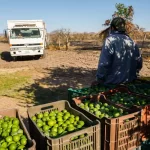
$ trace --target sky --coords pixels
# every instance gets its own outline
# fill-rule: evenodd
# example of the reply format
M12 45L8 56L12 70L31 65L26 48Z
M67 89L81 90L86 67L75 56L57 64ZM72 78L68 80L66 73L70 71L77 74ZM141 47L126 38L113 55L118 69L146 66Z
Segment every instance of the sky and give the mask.
M115 4L118 3L123 3L128 6L131 5L133 6L135 13L133 22L137 24L141 27L146 29L146 31L150 31L150 0L0 0L0 33L3 33L3 30L7 28L7 20L27 20L34 19L32 20L40 19L44 20L47 26L48 33L58 29L63 28L68 28L73 32L98 32L105 28L102 24L104 23L106 19L110 19L112 15L115 10Z

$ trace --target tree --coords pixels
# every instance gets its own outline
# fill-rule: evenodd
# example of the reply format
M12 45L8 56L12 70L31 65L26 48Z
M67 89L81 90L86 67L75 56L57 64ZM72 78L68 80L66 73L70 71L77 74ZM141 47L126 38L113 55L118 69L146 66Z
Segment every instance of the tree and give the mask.
M68 29L62 28L60 31L60 36L64 42L65 44L66 50L68 50L70 37L70 32L71 34L70 29Z
M103 25L106 26L110 26L110 24L113 18L117 17L121 17L125 19L126 23L126 32L135 39L139 38L139 37L143 36L144 31L143 28L141 28L138 26L132 23L134 14L134 10L132 6L126 6L123 4L120 3L115 5L116 9L116 10L112 16L112 18L111 19L107 19ZM104 40L107 36L109 33L110 27L108 27L99 34L101 39Z

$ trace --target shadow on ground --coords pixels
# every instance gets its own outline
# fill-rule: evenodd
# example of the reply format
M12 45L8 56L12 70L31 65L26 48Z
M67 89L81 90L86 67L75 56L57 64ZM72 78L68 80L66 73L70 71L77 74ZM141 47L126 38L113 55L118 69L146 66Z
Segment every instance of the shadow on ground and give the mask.
M20 57L18 56L15 61L24 61L37 60L40 58L40 55L36 56L26 56ZM13 61L13 58L11 56L9 51L5 51L1 53L1 59L6 61L9 62Z
M66 99L67 101L68 95L68 91L67 93L68 88L79 88L83 87L90 86L91 82L95 79L96 70L93 69L89 70L82 68L75 68L71 67L69 68L63 68L45 69L44 72L46 71L47 72L47 76L41 79L36 80L34 81L36 82L29 86L27 86L18 90L18 92L23 91L21 90L25 91L25 98L31 99L32 97L35 104L35 105L42 104L46 103L63 99Z

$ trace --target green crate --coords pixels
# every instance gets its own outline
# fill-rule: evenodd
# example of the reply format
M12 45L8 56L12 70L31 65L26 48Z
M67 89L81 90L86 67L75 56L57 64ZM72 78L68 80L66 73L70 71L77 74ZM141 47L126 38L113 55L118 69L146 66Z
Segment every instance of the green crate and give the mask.
M100 150L101 145L100 140L100 122L97 120L93 122L82 113L74 109L70 106L69 102L65 100L61 100L61 101L54 102L46 104L35 106L28 108L29 123L29 127L31 135L35 140L37 144L37 150L82 150L80 149L89 150ZM32 121L31 117L41 112L50 112L54 110L55 110L61 111L65 109L70 112L76 116L78 116L85 122L86 126L86 127L80 130L75 131L67 134L60 137L53 138L45 136L39 129L35 123L36 122ZM80 139L74 140L73 141L71 140L72 138L78 136L84 134L88 135Z
M91 95L96 94L107 91L116 87L115 85L97 85L99 86L89 87L79 89L75 89L69 88L68 91L68 100L70 101L73 99L71 98L77 97Z

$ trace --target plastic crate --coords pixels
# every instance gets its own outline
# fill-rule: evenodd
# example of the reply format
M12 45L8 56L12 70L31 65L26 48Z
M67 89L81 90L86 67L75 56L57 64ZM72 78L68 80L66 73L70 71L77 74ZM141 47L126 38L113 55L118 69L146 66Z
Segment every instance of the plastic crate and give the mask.
M29 127L31 135L35 140L37 144L37 149L46 150L80 150L82 149L87 150L91 149L96 150L100 150L100 132L100 123L98 120L94 122L92 121L83 114L80 112L74 109L70 106L69 102L65 100L60 100L62 101L54 102L42 105L31 107L28 109L29 121ZM85 123L88 126L85 128L75 132L69 133L58 138L52 138L48 137L43 134L32 120L31 117L38 113L48 111L57 110L62 111L64 108L73 114L80 117ZM81 139L78 139L74 141L71 141L71 138L77 136L81 135L83 134L87 134L87 136Z
M145 141L150 138L150 105L146 105L148 106L145 106L142 110L141 118L142 126L141 134L142 136L142 141Z
M130 109L134 108L141 109L147 105L148 105L148 102L150 105L150 97L149 97L135 93L130 92L126 87L118 87L120 88L113 89L103 93L102 96L106 99L113 102L113 103L117 105L119 106L128 107L126 108ZM135 97L140 98L146 100L147 104L144 106L145 105L141 106L137 105L133 103L134 104L130 107L127 106L123 104L119 103L116 104L116 103L117 102L113 101L112 100L110 96L114 94L119 93L117 92L126 93L129 95L129 99L128 101L132 102L132 99L131 101L130 97Z
M34 140L31 140L31 138L23 122L17 109L13 108L15 109L8 109L0 110L0 118L4 118L2 117L6 116L18 118L20 122L20 126L27 138L27 150L36 150L36 144Z
M120 106L114 104L110 101L106 100L99 94L99 95L88 96L73 98L72 102L72 106L83 113L94 121L94 120L99 119L101 123L101 131L102 138L101 142L102 148L104 150L132 150L138 148L140 144L140 127L141 111L137 111L137 109L130 110ZM129 112L130 114L116 118L105 118L105 117L101 119L97 117L93 114L79 107L78 104L79 104L85 100L83 99L87 99L91 98L92 103L93 102L95 102L99 101L103 103L107 103L110 105L112 105L118 108L122 108L125 111ZM129 120L127 123L126 120Z
M90 95L97 94L102 92L107 91L116 87L115 85L106 85L108 86L104 85L106 86L102 85L97 85L99 86L89 87L79 89L75 89L69 88L68 91L68 100L70 101L73 99L71 98L82 96Z

